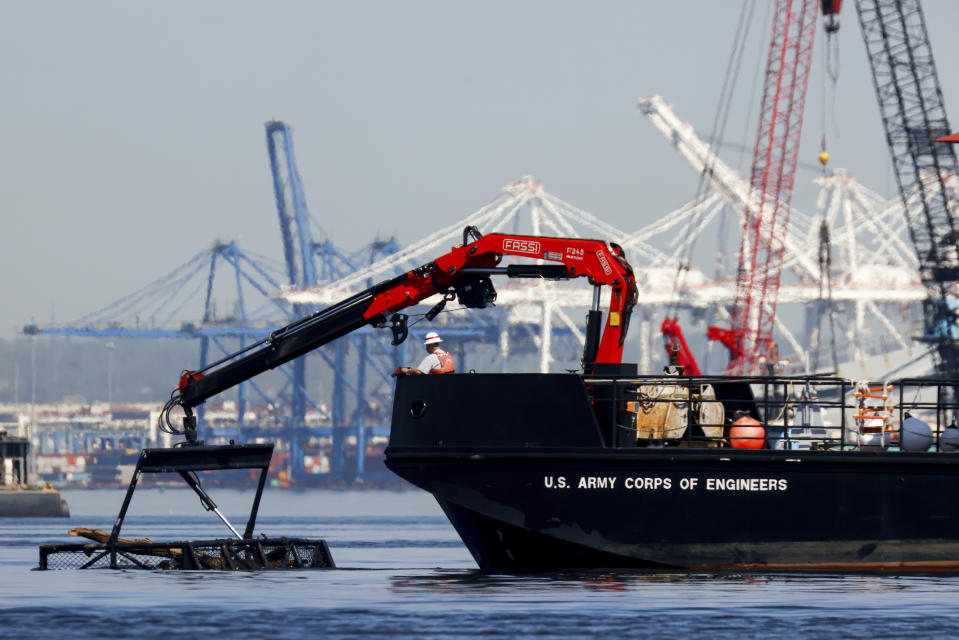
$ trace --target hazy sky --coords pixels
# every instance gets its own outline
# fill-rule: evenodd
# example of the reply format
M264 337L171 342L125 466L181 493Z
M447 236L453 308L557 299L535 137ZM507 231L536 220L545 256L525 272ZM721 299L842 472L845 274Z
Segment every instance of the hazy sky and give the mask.
M218 240L237 240L242 248L282 257L262 123L274 117L293 124L298 162L312 214L340 247L355 249L379 233L408 243L479 208L497 195L501 186L526 174L537 175L549 192L630 232L694 197L697 177L636 109L636 96L660 93L702 132L711 128L741 6L739 0L468 2L240 2L180 2L0 0L0 264L3 268L0 338L12 337L18 324L76 319L159 277ZM891 196L894 185L853 1L847 0L842 19L839 83L828 130L834 166L847 168L869 187ZM923 1L947 105L959 103L959 45L954 35L959 6L954 0ZM752 147L755 132L743 122L759 108L754 74L769 37L766 0L759 0L751 47L746 51L736 104L725 138ZM820 29L807 106L802 161L815 162L823 129L822 33ZM812 171L798 175L796 204L812 202Z

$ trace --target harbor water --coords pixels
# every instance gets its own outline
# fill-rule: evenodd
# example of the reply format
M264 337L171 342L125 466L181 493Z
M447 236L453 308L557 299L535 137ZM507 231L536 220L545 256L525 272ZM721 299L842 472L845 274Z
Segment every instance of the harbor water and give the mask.
M481 574L432 497L420 491L298 491L266 489L257 527L258 533L327 539L337 569L251 572L36 571L39 544L79 541L66 533L72 526L110 530L123 496L123 490L63 491L73 513L69 519L0 519L0 638L126 637L329 638L584 637L674 637L700 633L712 638L795 636L811 638L862 637L954 637L959 623L959 576L885 576L673 573L607 570L517 574ZM136 493L121 535L166 540L225 537L226 529L189 490L141 488ZM213 488L210 493L234 525L244 524L252 493Z

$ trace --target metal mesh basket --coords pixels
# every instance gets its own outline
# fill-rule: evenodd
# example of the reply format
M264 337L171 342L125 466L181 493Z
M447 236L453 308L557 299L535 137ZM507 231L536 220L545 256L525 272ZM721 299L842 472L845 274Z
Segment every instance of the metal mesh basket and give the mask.
M278 539L260 538L262 539L187 541L157 543L121 542L114 544L82 544L40 545L39 570L86 569L209 570L243 570L321 568L334 568L335 564L325 540L282 538Z

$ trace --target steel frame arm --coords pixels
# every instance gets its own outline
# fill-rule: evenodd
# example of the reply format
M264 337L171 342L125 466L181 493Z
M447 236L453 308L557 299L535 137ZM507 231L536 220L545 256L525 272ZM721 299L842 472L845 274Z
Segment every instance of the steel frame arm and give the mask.
M556 279L586 276L593 285L609 285L612 291L609 311L595 358L596 363L620 363L631 311L636 302L637 292L632 269L619 246L597 240L492 234L480 237L477 231L473 241L457 247L435 261L381 283L275 331L266 339L210 365L205 371L185 373L181 379L178 398L175 394L172 403L191 409L211 397L255 376L305 354L366 325L384 326L391 315L437 294L450 295L455 292L465 306L486 307L496 299L487 275L504 272L510 277L546 277ZM562 263L564 267L529 264L511 265L504 270L498 267L504 254ZM472 299L478 289L482 295Z
M959 322L955 309L955 288L959 278L959 225L953 193L946 182L959 173L959 162L953 147L933 142L951 131L925 22L919 0L856 0L856 8L869 59L873 82L900 193L907 211L911 190L917 190L922 214L908 218L910 235L918 257L920 278L927 291L927 299L924 303L924 341L936 344L936 370L941 377L954 378L959 370L959 345L956 340Z
M697 172L703 174L712 187L716 190L738 215L741 223L755 224L758 220L755 213L760 209L759 202L760 194L752 190L749 181L740 176L715 153L710 146L697 135L692 125L680 118L671 105L658 95L638 99L639 108L650 122L687 160ZM814 257L801 241L787 233L782 241L786 254L794 259L793 269L800 280L815 282L819 273ZM775 240L765 226L760 228L764 241L771 243Z

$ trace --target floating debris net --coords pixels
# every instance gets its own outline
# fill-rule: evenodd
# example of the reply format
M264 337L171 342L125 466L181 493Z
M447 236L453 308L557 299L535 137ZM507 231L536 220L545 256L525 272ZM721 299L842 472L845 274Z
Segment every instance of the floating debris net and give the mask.
M109 541L110 533L94 529L76 528L69 533L97 541L94 543L53 544L40 546L39 570L89 569L203 570L220 570L224 571L278 569L336 568L326 540L293 538L233 540L229 539L167 542L154 542L148 538L135 539L119 538L111 545Z
M90 539L93 543L39 545L39 569L86 569L97 568L163 570L236 570L330 568L336 567L326 542L320 539L254 537L253 530L274 447L273 443L261 444L206 446L192 438L179 447L142 450L112 532L80 527L69 531L71 535ZM200 498L205 509L214 513L237 538L225 539L167 542L154 542L148 538L132 539L118 537L141 473L178 473ZM196 470L258 469L260 474L248 522L243 535L229 522L200 484Z

